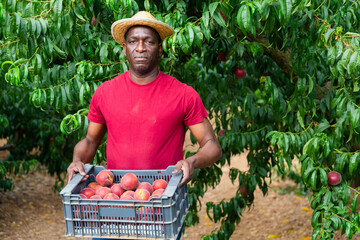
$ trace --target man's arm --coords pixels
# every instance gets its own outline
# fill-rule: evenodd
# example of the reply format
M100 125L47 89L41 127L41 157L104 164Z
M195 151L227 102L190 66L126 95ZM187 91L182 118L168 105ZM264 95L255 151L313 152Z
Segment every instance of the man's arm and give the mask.
M90 121L85 138L78 142L74 148L73 157L73 162L69 166L67 170L68 178L68 182L75 176L77 172L84 176L84 180L86 180L88 176L86 174L84 170L84 163L90 163L93 159L97 150L97 149L101 142L104 136L107 129L105 124L94 123Z
M180 171L180 168L183 172L183 177L181 185L188 183L193 177L195 169L208 167L220 159L222 155L222 150L218 141L216 137L213 129L209 121L205 118L202 122L188 127L200 146L199 152L192 156L184 160L179 161L176 165L175 169L173 173L176 173Z

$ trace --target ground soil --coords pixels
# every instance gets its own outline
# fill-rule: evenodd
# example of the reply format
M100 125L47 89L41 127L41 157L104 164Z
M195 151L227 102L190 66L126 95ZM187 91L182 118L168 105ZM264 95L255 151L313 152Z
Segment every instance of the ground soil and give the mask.
M29 240L54 239L79 239L72 237L65 237L65 224L62 200L59 194L53 192L52 187L55 181L54 177L48 175L45 168L41 167L36 171L15 179L15 187L13 191L9 192L0 191L0 240L18 240L25 239ZM295 239L311 239L311 210L306 196L296 195L293 190L295 186L291 181L274 181L270 185L270 189L267 195L263 196L260 190L255 191L255 200L252 208L245 210L240 223L231 238L235 240L244 239L268 239L273 238L290 240ZM246 153L233 157L232 165L223 167L224 174L220 184L214 189L208 190L202 202L212 201L217 202L231 197L236 190L237 185L232 185L227 175L231 166L247 171ZM210 221L206 214L205 207L199 212L200 222L196 227L187 228L182 238L186 240L201 239L201 235L208 234L220 225ZM345 239L343 236L335 239Z

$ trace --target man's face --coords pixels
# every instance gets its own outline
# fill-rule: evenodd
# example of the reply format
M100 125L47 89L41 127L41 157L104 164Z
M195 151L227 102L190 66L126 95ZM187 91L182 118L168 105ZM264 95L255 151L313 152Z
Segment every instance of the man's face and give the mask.
M133 72L134 71L140 75L144 75L152 71L158 67L158 59L162 54L163 50L161 44L158 40L155 30L145 26L134 26L128 31L126 41L123 45L124 53L129 62L130 68Z

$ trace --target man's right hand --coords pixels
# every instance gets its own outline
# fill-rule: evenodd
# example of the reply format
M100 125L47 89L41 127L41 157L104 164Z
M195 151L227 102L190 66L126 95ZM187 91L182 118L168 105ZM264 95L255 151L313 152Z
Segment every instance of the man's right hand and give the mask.
M83 177L82 181L85 181L89 176L85 173L84 168L84 163L80 161L75 161L77 162L72 162L69 166L67 170L68 180L68 184L74 176L78 173L80 173Z

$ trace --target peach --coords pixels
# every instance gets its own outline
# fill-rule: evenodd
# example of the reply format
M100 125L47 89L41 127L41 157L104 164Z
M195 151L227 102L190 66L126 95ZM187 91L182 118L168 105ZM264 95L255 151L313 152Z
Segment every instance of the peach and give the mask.
M137 214L137 220L148 221L153 221L153 208L151 207L142 207L138 209Z
M135 200L141 200L145 201L149 200L150 196L149 190L148 192L146 189L137 189L135 192L134 196Z
M96 195L98 195L102 198L104 198L105 195L109 193L111 193L111 189L107 187L102 187L100 188L96 191Z
M121 183L120 183L123 189L128 190L134 190L138 187L139 183L139 181L136 175L132 173L126 173L121 179Z
M98 184L99 185L97 185L92 188L95 192L95 194L97 190L102 187L102 186Z
M98 195L94 195L89 198L91 199L103 199Z
M162 179L157 179L159 180L155 180L152 185L154 190L154 191L158 189L166 189L167 185L167 182L166 181Z
M85 188L81 190L80 193L80 194L84 194L87 198L89 198L95 194L95 191L93 189L89 188Z
M89 183L87 187L90 188L92 188L93 190L94 187L100 185L96 182L92 182L90 183Z
M131 196L130 195L126 195L126 196L120 198L120 200L133 200L135 199Z
M114 175L111 171L107 170L102 170L97 174L96 179L97 183L103 186L107 187L112 185L113 183Z
M116 183L112 185L111 188L110 187L112 193L115 193L119 198L125 191L121 186L121 185L117 183Z
M152 194L153 190L153 189L152 185L148 182L141 182L137 188L138 189L144 189L149 191L150 195Z
M122 199L123 197L130 196L133 200L134 198L134 196L135 192L130 190L129 191L125 191L121 196L120 198Z
M151 197L159 197L164 193L165 189L159 189L155 190L152 194Z
M81 198L86 199L88 199L86 195L81 193L79 194Z
M118 199L120 199L119 196L114 193L109 193L105 195L103 199L120 200Z

